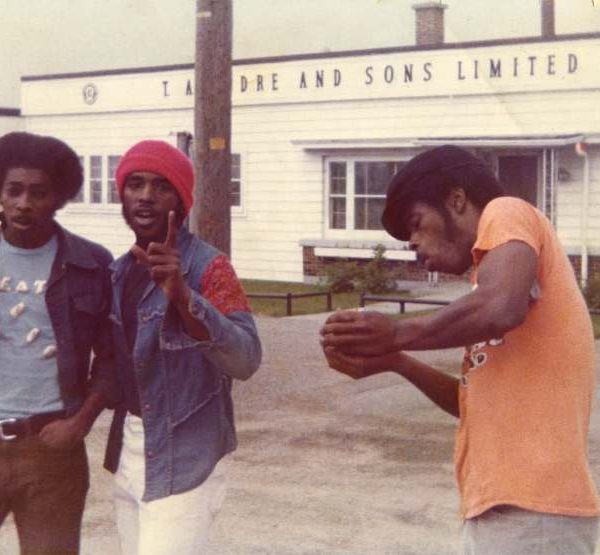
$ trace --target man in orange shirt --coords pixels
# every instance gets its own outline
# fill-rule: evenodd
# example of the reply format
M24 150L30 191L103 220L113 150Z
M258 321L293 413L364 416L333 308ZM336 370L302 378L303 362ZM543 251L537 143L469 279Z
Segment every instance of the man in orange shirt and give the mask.
M456 475L461 495L464 553L481 555L527 553L560 554L594 554L600 504L587 462L587 437L595 380L595 355L592 325L570 264L549 221L535 208L521 199L504 196L500 185L482 162L463 149L445 145L414 157L391 181L383 221L385 229L397 239L407 241L428 270L462 274L474 265L474 291L431 315L396 321L378 312L341 311L328 318L321 332L323 349L331 367L356 379L387 371L396 372L410 381L441 408L460 419L455 454ZM406 355L404 351L437 349L467 346L460 379L443 373Z

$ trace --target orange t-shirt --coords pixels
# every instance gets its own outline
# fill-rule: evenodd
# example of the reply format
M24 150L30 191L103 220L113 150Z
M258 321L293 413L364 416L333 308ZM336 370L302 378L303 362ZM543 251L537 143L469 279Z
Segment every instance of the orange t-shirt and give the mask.
M530 204L517 198L503 197L491 201L483 210L473 251L475 270L487 251L511 241L521 241L531 246L538 255L536 283L532 291L530 307L525 322L501 338L472 346L466 350L459 393L460 419L455 452L456 473L462 500L461 511L463 518L473 518L495 505L508 504L534 511L577 516L595 516L599 514L599 499L587 463L587 439L591 406L595 383L595 355L592 324L571 266L548 220Z

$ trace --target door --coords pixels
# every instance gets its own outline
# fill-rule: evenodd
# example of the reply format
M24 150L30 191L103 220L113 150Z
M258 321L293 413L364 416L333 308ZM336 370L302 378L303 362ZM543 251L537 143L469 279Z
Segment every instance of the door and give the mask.
M521 198L536 206L538 198L538 155L508 155L498 157L498 164L499 180L508 195Z

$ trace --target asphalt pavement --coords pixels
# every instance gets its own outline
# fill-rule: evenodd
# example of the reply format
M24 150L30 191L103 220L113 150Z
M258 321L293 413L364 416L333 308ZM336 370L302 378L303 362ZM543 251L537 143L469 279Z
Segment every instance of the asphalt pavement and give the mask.
M326 315L283 318L258 317L257 321L265 352L262 367L250 381L235 384L234 392L239 444L238 450L229 457L229 493L214 528L208 553L221 554L321 554L325 555L358 554L446 555L456 553L461 535L452 459L456 420L442 412L400 377L386 373L356 382L327 368L319 346L317 333ZM101 467L110 414L102 415L87 439L92 484L84 517L82 553L86 555L118 555L111 496L112 477ZM596 400L591 423L590 458L595 479L600 483L600 409ZM421 353L422 358L448 372L456 372L460 364L461 349ZM9 520L0 530L0 554L12 555L18 553L14 528Z

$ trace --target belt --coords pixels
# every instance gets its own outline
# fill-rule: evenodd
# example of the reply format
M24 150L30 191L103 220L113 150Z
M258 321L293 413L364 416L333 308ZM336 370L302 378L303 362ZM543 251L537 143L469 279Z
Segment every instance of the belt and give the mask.
M56 420L66 417L66 411L55 411L53 412L43 413L20 419L9 418L5 419L0 419L0 441L9 441L38 434L44 426Z

